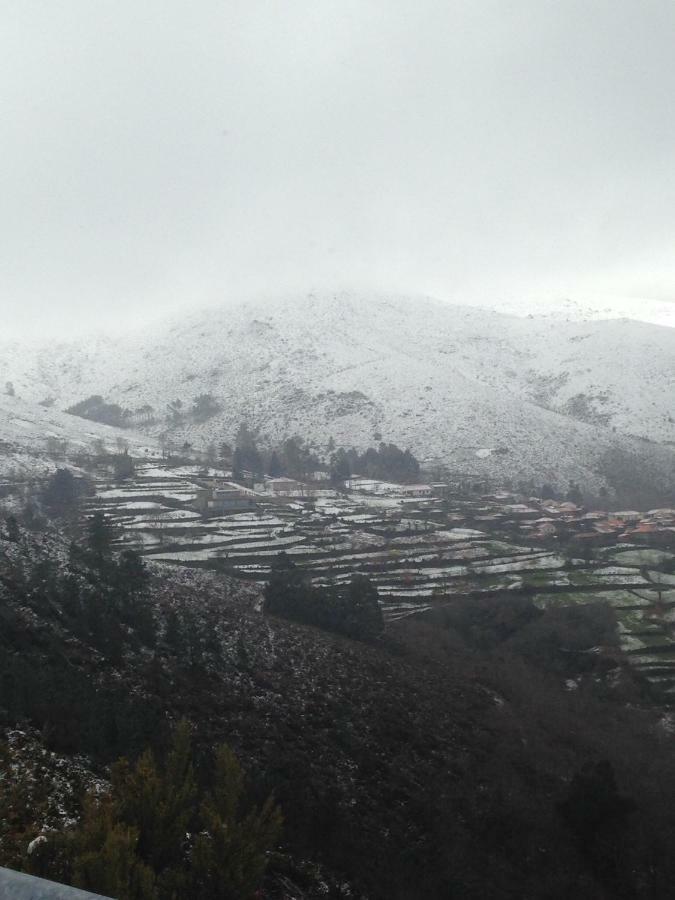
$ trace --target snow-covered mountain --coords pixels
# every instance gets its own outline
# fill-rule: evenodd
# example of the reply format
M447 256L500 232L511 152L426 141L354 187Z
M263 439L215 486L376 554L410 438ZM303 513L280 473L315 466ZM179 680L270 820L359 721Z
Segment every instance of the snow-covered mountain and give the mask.
M473 307L454 306L430 299L341 293L280 298L270 301L233 303L185 317L123 339L86 341L27 350L14 346L0 347L0 386L10 380L17 396L32 402L47 401L62 410L94 393L133 411L145 407L144 417L157 420L146 428L155 434L167 429L167 406L178 399L185 420L174 428L176 438L206 445L211 440L230 440L243 419L258 428L263 439L275 440L297 433L324 447L331 436L338 445L368 446L383 438L411 448L422 458L442 457L458 470L562 483L572 478L599 486L598 472L612 447L643 457L665 480L673 476L675 437L675 329L623 319L606 321L562 321L545 317L517 317ZM221 411L198 423L188 414L194 399L210 394Z

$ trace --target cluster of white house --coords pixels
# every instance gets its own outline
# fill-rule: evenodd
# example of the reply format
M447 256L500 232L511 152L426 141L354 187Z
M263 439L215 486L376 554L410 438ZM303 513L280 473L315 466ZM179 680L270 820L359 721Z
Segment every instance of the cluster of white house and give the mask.
M305 498L325 494L327 485L307 484L287 477L266 478L264 482L255 483L249 488L233 482L215 478L207 485L198 489L193 505L195 509L205 516L215 516L252 510L256 507L256 498L270 495L282 498ZM349 491L394 496L404 499L417 499L430 498L434 493L433 485L426 484L396 484L358 477L350 479L343 484Z

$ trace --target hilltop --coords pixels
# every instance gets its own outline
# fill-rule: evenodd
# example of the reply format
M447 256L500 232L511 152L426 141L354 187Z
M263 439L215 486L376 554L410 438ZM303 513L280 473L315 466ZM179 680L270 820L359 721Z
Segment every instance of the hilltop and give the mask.
M46 401L62 411L94 394L131 411L130 424L156 435L168 429L176 440L205 446L211 441L231 440L240 421L247 420L270 442L298 432L320 448L330 441L365 448L382 436L426 458L438 457L456 469L487 477L549 481L563 485L572 479L595 488L603 484L608 456L616 452L638 458L663 485L675 482L675 423L671 415L675 382L675 329L627 320L563 322L541 317L518 317L421 298L343 294L279 298L273 301L231 303L117 339L72 342L20 352L14 347L0 348L0 382L11 381L17 395L32 402ZM209 398L205 414L190 415L194 399Z

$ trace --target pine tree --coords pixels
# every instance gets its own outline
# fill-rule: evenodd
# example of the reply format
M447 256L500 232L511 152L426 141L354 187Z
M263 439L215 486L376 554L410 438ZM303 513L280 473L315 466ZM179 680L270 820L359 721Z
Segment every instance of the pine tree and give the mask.
M95 563L100 565L109 558L112 544L113 534L111 523L103 513L97 512L88 520L87 531L87 544Z
M87 797L81 826L50 835L33 864L39 864L41 875L75 883L78 887L126 900L180 900L191 897L207 900L245 900L252 897L264 874L268 852L278 838L281 826L281 814L271 798L259 809L241 810L244 787L243 772L233 752L224 745L216 751L209 791L200 793L194 774L190 727L185 720L177 725L165 763L160 765L148 749L134 765L122 758L113 767L110 793Z
M137 594L143 591L149 580L149 574L143 559L138 552L132 549L125 549L120 552L117 567L117 581L119 586L126 596L131 596Z
M245 453L247 453L256 448L256 442L254 433L245 422L242 422L239 427L235 439L235 447Z
M234 450L232 468L232 479L238 482L242 480L243 476L243 462L242 451L238 448Z
M266 851L278 839L282 822L281 814L270 796L259 811L253 810L241 818L240 807L244 784L243 772L236 757L228 747L223 744L216 752L212 793L201 802L201 818L204 829L196 838L192 861L191 895L206 900L238 900L252 896L262 877L266 866Z
M357 574L352 577L348 590L349 612L345 630L353 636L363 639L371 640L381 634L385 628L377 588L367 576Z
M268 474L273 478L280 477L283 473L282 466L276 451L272 451L268 465Z
M113 468L115 480L119 482L133 477L135 473L135 465L133 459L125 448L124 452L117 455L113 458Z
M571 481L566 496L566 500L579 506L583 505L584 500L582 491L578 483Z
M42 495L43 501L47 509L52 515L62 518L68 518L74 515L77 510L80 492L76 479L68 469L57 469L49 479Z
M340 448L331 458L330 465L330 469L331 481L335 484L346 481L351 477L352 471L349 459L344 449Z
M233 477L240 478L242 469L247 469L256 474L262 474L263 470L262 458L256 444L255 433L243 422L238 429L235 441L235 448L233 466ZM234 475L235 472L239 474Z
M99 801L93 797L87 797L82 827L72 840L72 852L75 857L73 868L73 881L76 886L126 900L159 900L154 871L138 857L139 830L119 821L114 801L110 796Z

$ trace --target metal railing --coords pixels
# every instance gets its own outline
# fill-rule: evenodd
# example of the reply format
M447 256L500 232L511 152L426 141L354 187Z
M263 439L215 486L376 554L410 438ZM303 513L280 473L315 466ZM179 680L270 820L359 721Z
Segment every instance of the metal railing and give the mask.
M97 894L42 879L0 867L0 900L114 900Z

